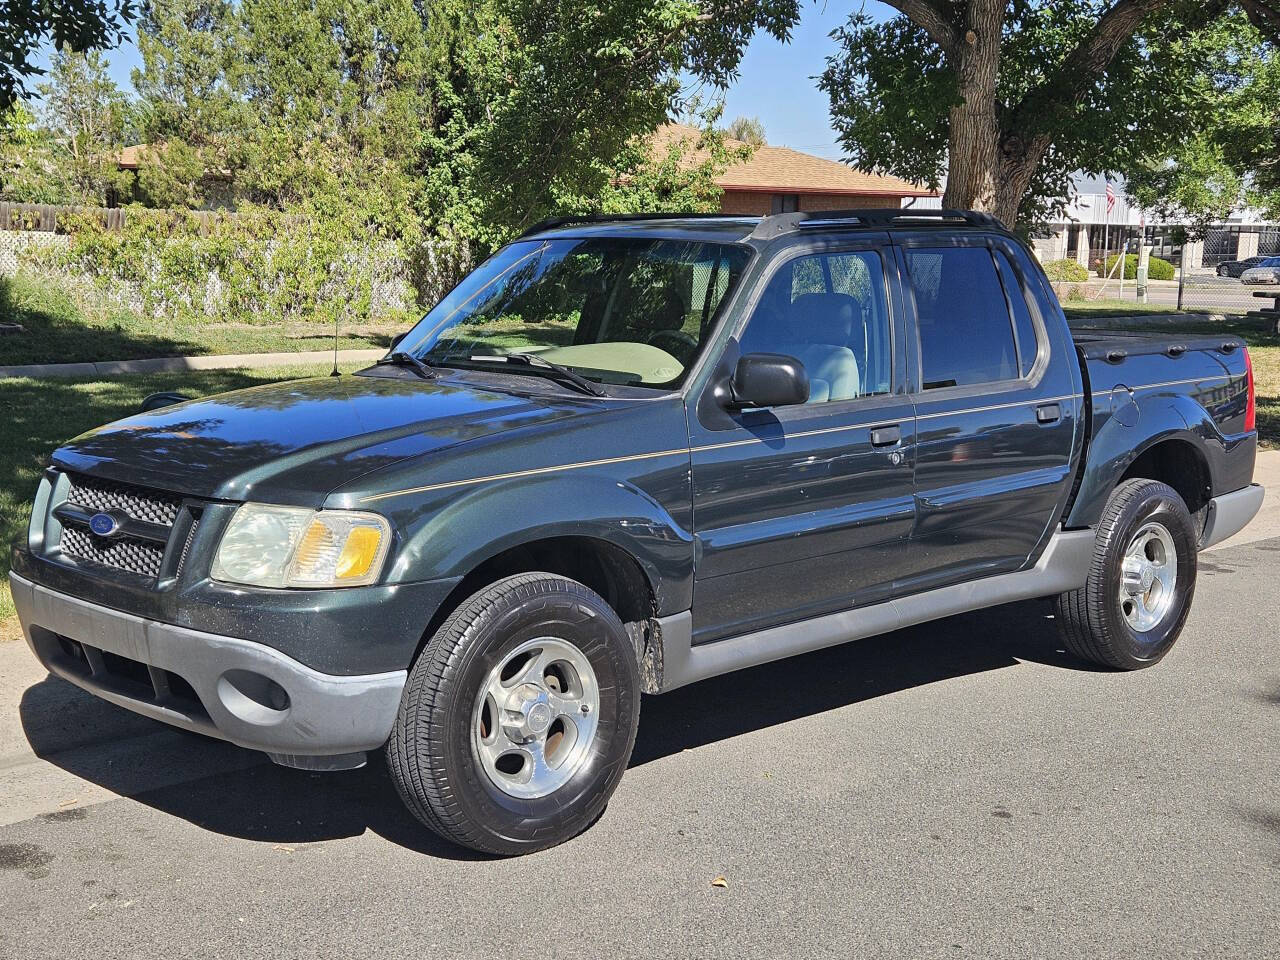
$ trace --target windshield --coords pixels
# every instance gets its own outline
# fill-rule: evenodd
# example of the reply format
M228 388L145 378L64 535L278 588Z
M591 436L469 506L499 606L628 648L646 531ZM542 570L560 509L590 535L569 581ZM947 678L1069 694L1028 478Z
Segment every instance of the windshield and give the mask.
M671 239L600 237L541 239L514 242L501 250L460 283L406 335L399 348L433 365L479 366L512 354L532 354L595 381L620 384L671 387L680 384L710 335L718 311L736 285L751 255L750 249L739 245ZM511 363L502 366L505 373L537 373L541 368Z

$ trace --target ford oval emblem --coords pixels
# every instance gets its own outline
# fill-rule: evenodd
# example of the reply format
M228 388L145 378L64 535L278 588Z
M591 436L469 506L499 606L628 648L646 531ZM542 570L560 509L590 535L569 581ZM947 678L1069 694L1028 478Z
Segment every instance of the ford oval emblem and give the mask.
M90 530L96 535L104 537L108 537L116 533L119 528L119 523L115 517L110 514L101 512L95 514L90 518L89 523Z

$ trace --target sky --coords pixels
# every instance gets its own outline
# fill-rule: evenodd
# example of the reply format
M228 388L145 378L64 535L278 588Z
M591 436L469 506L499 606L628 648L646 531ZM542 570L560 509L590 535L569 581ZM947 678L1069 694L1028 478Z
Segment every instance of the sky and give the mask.
M836 160L843 155L830 124L827 97L818 90L814 78L823 71L826 57L836 49L828 34L846 21L849 15L862 7L861 0L834 2L802 0L802 15L787 45L766 34L757 34L750 42L739 71L739 78L725 94L725 124L739 115L760 117L769 142ZM136 47L131 42L106 54L112 77L122 89L131 90L131 71L141 63ZM868 2L865 9L874 17L885 18L892 11L881 3ZM47 54L36 62L47 69ZM32 90L40 81L38 77L29 84ZM707 97L716 92L709 89L701 91Z

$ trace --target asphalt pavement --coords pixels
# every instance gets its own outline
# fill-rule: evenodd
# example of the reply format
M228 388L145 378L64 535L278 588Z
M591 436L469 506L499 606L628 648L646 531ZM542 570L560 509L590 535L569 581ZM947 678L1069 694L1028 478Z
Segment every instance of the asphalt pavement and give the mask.
M1204 553L1195 606L1181 642L1158 668L1130 674L1094 670L1060 650L1047 604L1025 603L976 613L735 674L645 700L633 765L602 819L578 840L514 861L479 857L437 840L402 811L379 764L343 774L314 775L274 767L251 753L133 716L42 674L20 642L0 643L0 958L35 957L567 957L906 957L1280 957L1280 636L1280 537Z

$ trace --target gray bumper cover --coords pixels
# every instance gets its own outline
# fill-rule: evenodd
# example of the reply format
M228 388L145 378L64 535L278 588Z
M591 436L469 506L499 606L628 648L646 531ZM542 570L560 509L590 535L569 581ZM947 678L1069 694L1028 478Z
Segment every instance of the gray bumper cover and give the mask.
M1210 499L1207 518L1201 541L1201 550L1226 540L1241 530L1258 514L1264 499L1264 487L1255 483L1236 491Z
M10 585L27 642L48 670L104 699L155 719L269 753L276 762L313 769L355 767L364 761L363 752L380 747L390 734L406 678L406 670L357 677L322 674L265 645L148 620L58 593L10 573ZM118 661L103 660L103 652L145 665L150 684L128 676L109 668ZM181 694L169 673L190 684L199 702ZM82 644L88 656L72 656L59 636Z

